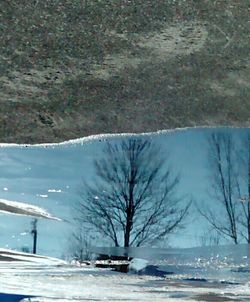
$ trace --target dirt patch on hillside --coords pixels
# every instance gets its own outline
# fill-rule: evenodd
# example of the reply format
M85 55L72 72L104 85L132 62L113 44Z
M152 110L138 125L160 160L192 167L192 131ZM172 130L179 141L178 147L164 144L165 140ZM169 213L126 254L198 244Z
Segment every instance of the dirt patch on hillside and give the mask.
M198 51L203 47L208 35L205 25L200 23L186 22L184 23L178 23L174 25L169 26L169 25L164 28L160 32L152 33L147 36L140 39L138 45L143 48L145 48L150 51L152 55L156 55L163 59L169 58L170 56L187 55Z
M208 33L204 24L191 22L176 23L171 25L166 24L160 32L152 32L145 35L127 34L119 34L114 31L110 33L113 36L122 37L122 39L131 41L132 48L137 50L134 54L128 51L117 54L110 54L106 56L102 65L95 65L92 72L93 76L106 80L115 74L127 68L137 68L142 62L150 64L154 61L161 61L163 62L172 58L172 57L187 56L200 50L204 45L208 36Z

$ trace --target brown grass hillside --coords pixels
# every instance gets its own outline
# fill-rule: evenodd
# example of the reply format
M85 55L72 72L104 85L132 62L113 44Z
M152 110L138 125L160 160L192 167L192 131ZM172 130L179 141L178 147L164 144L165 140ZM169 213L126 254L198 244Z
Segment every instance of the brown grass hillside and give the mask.
M146 132L182 126L207 125L250 125L250 6L247 0L204 0L198 1L184 0L44 0L8 0L0 2L0 32L1 36L0 55L0 100L1 104L0 117L0 134L1 142L56 142L92 134L117 132Z

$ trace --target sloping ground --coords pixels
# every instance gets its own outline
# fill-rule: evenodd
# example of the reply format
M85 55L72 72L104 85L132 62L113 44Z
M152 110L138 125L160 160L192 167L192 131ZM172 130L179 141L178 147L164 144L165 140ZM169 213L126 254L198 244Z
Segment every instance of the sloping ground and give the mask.
M30 297L29 301L39 302L46 301L133 301L141 302L144 301L162 301L175 302L198 301L218 301L222 302L231 301L249 301L249 283L243 284L231 284L215 282L208 282L194 278L189 280L172 278L168 279L151 276L118 273L107 270L99 269L91 267L77 267L50 260L46 263L45 257L44 261L30 262L30 258L25 261L8 262L0 261L0 280L1 284L0 295L1 301L19 301L25 296Z
M54 220L60 221L62 220L52 215L42 208L26 203L19 202L2 199L0 199L0 212L4 212L3 213L16 215L29 216Z
M111 132L146 132L175 127L186 126L220 124L250 126L249 82L250 78L250 50L249 1L219 0L215 1L169 0L156 1L150 0L77 1L59 0L25 1L2 1L0 5L0 31L1 35L0 62L1 69L0 78L0 137L2 142L32 143L37 142L55 142L86 135Z
M232 280L228 270L225 279L221 280L217 275L220 274L221 266L217 263L215 279L205 279L206 274L206 270L200 271L197 266L193 266L194 269L190 277L182 268L182 265L172 266L171 269L179 268L179 272L165 276L127 273L129 274L119 273L104 269L99 269L90 265L84 265L82 266L70 264L62 260L39 255L35 255L4 249L0 249L0 297L1 301L21 301L25 296L32 298L28 301L40 302L45 301L162 301L176 302L193 301L249 301L250 295L250 285L249 278ZM145 260L139 259L135 259L138 263L134 262L134 267L140 271L146 264ZM190 263L187 263L187 267L190 267Z
M7 262L7 266L9 262L27 262L27 268L30 264L30 266L35 265L39 266L40 265L49 265L53 266L64 265L66 264L66 262L60 259L43 256L20 252L13 250L4 249L0 248L0 261ZM0 265L4 267L4 263ZM15 266L16 265L14 263L13 266ZM1 266L0 270L0 272L2 268ZM17 264L16 264L17 267L19 265Z

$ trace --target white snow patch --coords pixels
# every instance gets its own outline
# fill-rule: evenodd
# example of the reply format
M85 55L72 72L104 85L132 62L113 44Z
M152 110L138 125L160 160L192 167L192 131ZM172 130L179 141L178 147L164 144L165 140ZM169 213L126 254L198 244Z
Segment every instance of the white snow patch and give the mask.
M56 190L58 189L48 189L48 192L51 193L60 193L63 191L60 189Z
M46 194L37 194L36 196L44 198L48 198L48 195Z
M135 271L138 272L142 270L148 265L148 261L144 259L137 258L133 258L135 259L132 259L129 265L129 270Z
M35 264L54 265L65 265L68 263L64 261L63 260L51 257L42 256L40 255L36 255L28 253L21 252L13 250L0 248L0 257L5 257L13 259L9 262L21 260L24 261L28 261L29 263L29 265ZM9 263L8 259L7 261L6 261L2 260ZM2 264L1 260L0 263ZM1 273L1 268L0 271Z
M62 220L52 215L42 208L32 205L25 203L14 201L7 200L3 199L0 199L0 212L11 214L28 216L32 216L40 218L44 218L49 219L61 221Z
M19 234L22 236L24 236L28 234L27 232L23 232Z
M131 138L129 137L133 136L137 137L146 136L159 135L187 131L191 129L215 129L224 128L222 125L221 127L215 126L195 126L193 127L177 128L165 130L159 130L155 132L139 133L141 134L135 133L124 133L116 134L112 133L110 134L106 134L92 135L75 139L70 140L61 142L59 143L54 143L32 144L26 144L6 143L2 143L0 144L0 148L8 147L25 147L23 148L32 147L38 147L47 148L49 147L54 148L58 146L66 145L79 144L83 145L84 143L96 141L105 141L108 139ZM233 126L227 126L228 129L236 129L241 127Z

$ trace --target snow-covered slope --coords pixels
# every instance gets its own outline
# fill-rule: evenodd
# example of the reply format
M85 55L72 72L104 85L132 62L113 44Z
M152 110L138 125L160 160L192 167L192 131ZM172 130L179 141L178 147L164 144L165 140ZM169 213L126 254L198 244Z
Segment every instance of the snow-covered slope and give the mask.
M43 218L55 220L61 221L59 220L62 220L52 215L45 210L40 207L25 203L14 201L7 200L3 199L0 199L0 212L11 214L22 215L27 216L31 216L39 218Z
M188 279L172 275L168 278L133 274L125 274L114 272L106 269L98 269L91 266L79 267L64 263L59 260L38 256L34 257L24 254L16 253L11 251L1 251L0 253L5 254L9 252L20 261L0 261L0 302L1 300L1 294L8 302L18 301L25 296L33 296L27 301L38 302L45 302L54 301L58 302L73 301L119 301L142 302L146 301L155 302L166 301L171 302L204 301L234 301L245 302L250 300L250 283L232 283Z
M13 250L6 249L0 248L0 266L4 263L8 263L8 265L12 262L28 262L30 266L31 265L33 264L35 265L39 264L52 265L64 265L67 263L66 262L60 259L38 255L27 253L20 252Z

